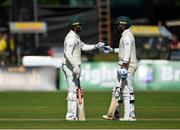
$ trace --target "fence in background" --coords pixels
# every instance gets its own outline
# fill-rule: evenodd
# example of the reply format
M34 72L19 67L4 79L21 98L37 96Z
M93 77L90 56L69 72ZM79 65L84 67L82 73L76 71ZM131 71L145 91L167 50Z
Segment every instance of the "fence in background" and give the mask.
M165 90L172 91L180 91L180 62L175 61L157 60L143 60L138 63L138 68L135 74L134 81L134 86L136 91L167 91ZM83 63L81 67L82 68L81 81L81 86L86 90L94 90L98 91L107 90L111 90L114 85L114 80L117 73L117 63L115 62L98 62L94 63ZM60 71L60 82L59 84L60 90L65 90L67 89L67 85L62 71Z

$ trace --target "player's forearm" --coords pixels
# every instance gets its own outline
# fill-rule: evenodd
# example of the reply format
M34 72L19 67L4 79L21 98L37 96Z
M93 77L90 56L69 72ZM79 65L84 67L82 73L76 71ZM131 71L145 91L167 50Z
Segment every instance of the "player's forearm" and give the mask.
M97 44L92 45L88 45L83 42L81 42L81 48L83 51L87 51L97 49L103 48L105 45L106 44L102 42L98 42Z
M82 44L84 45L80 48L84 51L87 51L96 49L96 45L92 45Z

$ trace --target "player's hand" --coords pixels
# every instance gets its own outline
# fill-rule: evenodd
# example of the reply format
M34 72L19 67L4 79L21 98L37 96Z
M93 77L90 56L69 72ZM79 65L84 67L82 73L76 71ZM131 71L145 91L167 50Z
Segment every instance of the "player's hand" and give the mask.
M112 48L109 46L104 46L104 53L107 54L111 52L113 52L113 48Z
M125 79L126 78L128 73L127 69L123 67L124 68L120 68L119 70L119 74L121 78L121 79Z
M123 62L123 63L120 67L119 73L121 78L124 79L127 77L128 71L128 63L127 62Z
M101 42L97 42L99 43L95 45L97 49L98 48L103 48L105 45L105 43Z
M79 66L75 66L73 69L73 73L78 79L80 76L80 72L81 74L80 67Z
M127 75L128 72L126 68L121 68L120 71L120 75L122 79L124 79L128 76Z

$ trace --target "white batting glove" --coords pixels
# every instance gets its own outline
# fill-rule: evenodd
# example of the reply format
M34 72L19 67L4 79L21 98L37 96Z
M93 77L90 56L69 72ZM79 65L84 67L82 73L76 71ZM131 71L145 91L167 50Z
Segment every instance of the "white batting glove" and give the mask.
M119 72L121 79L125 79L127 76L128 72L126 68L121 68Z
M75 66L73 69L73 73L78 79L80 76L81 71L79 66Z
M104 46L104 53L109 54L107 53L113 52L113 48L112 48L109 46Z
M121 79L125 79L127 77L128 71L128 63L127 62L123 62L123 63L120 67L119 73L121 78Z
M98 48L103 48L105 45L105 43L101 42L97 42L99 43L95 45L97 49Z

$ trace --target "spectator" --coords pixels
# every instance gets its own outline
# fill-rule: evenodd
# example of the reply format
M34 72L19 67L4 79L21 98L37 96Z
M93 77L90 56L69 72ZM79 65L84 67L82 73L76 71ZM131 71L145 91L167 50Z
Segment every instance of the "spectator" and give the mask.
M180 50L180 41L178 41L178 39L176 35L174 35L173 34L172 39L170 43L170 50Z
M0 34L0 65L3 66L5 65L5 51L7 47L6 34L2 32Z

